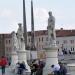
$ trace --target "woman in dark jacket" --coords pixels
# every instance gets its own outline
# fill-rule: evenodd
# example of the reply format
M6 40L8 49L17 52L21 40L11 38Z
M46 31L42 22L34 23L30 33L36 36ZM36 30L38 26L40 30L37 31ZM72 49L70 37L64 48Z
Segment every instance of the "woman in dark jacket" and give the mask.
M27 70L24 62L20 63L19 62L18 73L21 75L23 75L24 70Z

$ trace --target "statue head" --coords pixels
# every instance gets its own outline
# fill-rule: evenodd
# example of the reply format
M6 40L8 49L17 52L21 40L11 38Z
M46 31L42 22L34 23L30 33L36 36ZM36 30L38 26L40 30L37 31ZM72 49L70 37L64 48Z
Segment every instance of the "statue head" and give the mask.
M22 24L20 23L18 23L18 25L21 29Z
M12 31L11 35L14 36L16 34L15 31Z
M52 16L52 12L50 10L48 14L50 15L48 16Z

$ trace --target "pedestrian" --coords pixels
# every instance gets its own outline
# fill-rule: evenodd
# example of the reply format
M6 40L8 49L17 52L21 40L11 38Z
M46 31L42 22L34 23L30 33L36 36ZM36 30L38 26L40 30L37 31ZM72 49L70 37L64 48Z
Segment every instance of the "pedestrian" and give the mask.
M19 65L18 68L18 73L19 75L23 75L25 69L26 70L27 70L25 64L24 60L23 62L18 64Z
M19 70L20 64L18 61L16 64L15 70L16 72L15 73L19 74Z
M36 75L43 75L43 69L45 65L45 62L44 61L40 61L39 59L39 64L38 69L36 73Z
M60 71L59 73L60 68L59 64L55 65L51 65L52 71L53 74L56 75L60 75Z
M60 74L63 75L67 75L67 69L64 65L63 63L59 62L60 68Z
M5 70L7 63L7 58L3 56L2 57L0 62L2 73L2 75L5 75Z
M31 75L34 75L32 74L36 75L36 73L38 69L38 64L37 60L33 60L31 66Z

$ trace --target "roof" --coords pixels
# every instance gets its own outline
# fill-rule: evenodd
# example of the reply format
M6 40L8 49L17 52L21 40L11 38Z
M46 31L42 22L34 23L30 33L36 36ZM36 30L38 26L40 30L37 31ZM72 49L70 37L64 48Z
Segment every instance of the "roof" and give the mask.
M56 37L64 37L71 36L75 36L75 30L67 30L59 29L61 30L56 30ZM40 31L35 31L35 36L46 35L48 34L48 31L46 30L38 30ZM31 36L31 32L28 32L28 36Z
M56 37L66 37L71 36L75 36L75 30L65 30L61 28L62 29L56 30ZM48 35L48 31L46 30L38 30L40 31L35 31L35 36ZM3 34L4 33L0 34L1 37L1 35L4 36L6 38L11 38L11 34L9 33L5 33ZM31 32L29 30L28 35L29 36L31 36Z
M2 33L1 35L0 33L0 37L1 37L4 38L2 37L7 38L11 38L11 34L9 33Z
M59 37L66 37L71 36L75 36L75 30L56 30L56 36Z

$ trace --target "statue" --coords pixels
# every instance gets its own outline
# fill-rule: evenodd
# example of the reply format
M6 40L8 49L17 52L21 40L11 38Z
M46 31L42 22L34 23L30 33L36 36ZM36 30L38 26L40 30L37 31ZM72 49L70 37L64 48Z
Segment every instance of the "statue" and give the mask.
M25 50L25 45L24 41L23 32L22 24L20 23L18 24L19 26L17 33L17 37L18 41L19 50Z
M14 31L10 34L12 35L12 50L17 51L18 49L18 42L17 37L15 32Z
M47 29L48 27L48 32L49 42L50 46L53 45L51 46L56 45L56 40L55 27L55 19L53 15L52 16L52 12L49 12L48 25Z
M47 29L48 31L48 46L44 49L46 49L46 61L45 59L46 63L44 69L43 75L47 75L50 74L51 75L51 70L53 70L49 67L53 64L58 64L58 55L57 50L58 52L58 47L56 45L56 40L55 27L55 19L53 15L52 16L52 12L49 12L48 25Z

